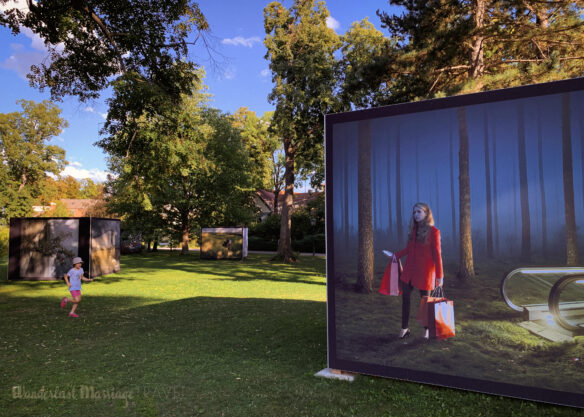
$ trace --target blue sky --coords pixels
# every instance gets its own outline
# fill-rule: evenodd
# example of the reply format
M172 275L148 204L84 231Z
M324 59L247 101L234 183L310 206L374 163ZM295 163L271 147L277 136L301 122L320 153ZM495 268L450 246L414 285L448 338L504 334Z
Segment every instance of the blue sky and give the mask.
M205 82L209 88L208 92L213 96L211 105L231 114L238 108L245 106L259 115L274 108L266 99L272 88L271 74L264 56L266 51L264 45L263 8L270 2L265 0L233 1L209 1L201 0L199 4L211 27L211 40L216 63L212 65L204 51L199 48L192 51L190 58L205 67L207 74ZM60 136L50 141L66 150L66 158L70 163L64 174L80 178L90 178L103 181L107 170L106 157L99 148L93 145L99 138L99 131L103 124L108 110L104 100L108 95L107 90L98 101L83 104L73 97L68 97L58 104L69 125ZM48 92L42 93L30 87L25 77L31 64L42 62L47 56L42 40L27 30L15 37L7 28L0 27L0 81L2 88L0 103L0 112L4 113L22 110L15 102L20 99L39 101L49 98ZM356 2L333 0L326 2L331 16L329 24L339 35L345 33L352 23L367 17L382 32L376 10L390 11L388 1L361 0ZM283 1L284 6L291 7L292 1ZM9 7L14 3L8 3L5 7Z

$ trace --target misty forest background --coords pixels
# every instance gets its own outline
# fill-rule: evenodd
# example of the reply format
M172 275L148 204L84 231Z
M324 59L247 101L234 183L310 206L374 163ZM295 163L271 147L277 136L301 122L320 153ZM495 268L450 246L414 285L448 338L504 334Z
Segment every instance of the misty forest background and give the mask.
M529 264L548 265L576 265L584 247L584 237L579 226L584 214L584 92L568 93L440 110L370 120L371 217L375 273L378 279L388 260L381 251L385 249L396 251L405 247L412 206L419 201L429 204L433 212L436 226L441 231L443 260L450 270L445 270L445 276L456 275L459 268L461 240L460 221L459 155L462 135L468 135L472 255L475 263L491 258L515 262L517 267ZM334 240L334 262L337 281L349 284L356 278L359 248L358 202L363 199L358 186L359 122L334 124L332 145L334 182L332 190ZM563 161L568 148L570 161ZM565 193L564 181L572 190ZM570 162L569 171L564 170L565 162ZM573 207L566 211L566 204Z

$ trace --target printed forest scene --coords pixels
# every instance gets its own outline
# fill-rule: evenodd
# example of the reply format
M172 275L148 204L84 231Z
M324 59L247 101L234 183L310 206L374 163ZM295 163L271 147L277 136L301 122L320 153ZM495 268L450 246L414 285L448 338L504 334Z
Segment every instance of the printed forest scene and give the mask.
M201 258L206 259L242 259L243 239L243 235L240 233L202 232L201 237Z
M99 219L92 219L91 226L91 276L100 276L120 271L120 222L115 220Z
M569 392L584 393L584 275L561 284L562 276L584 272L584 93L580 91L338 123L333 124L330 147L333 180L327 190L333 212L328 237L333 260L329 265L328 280L334 287L335 350L337 359ZM420 295L416 288L411 292L410 337L399 339L402 311L401 297L377 293L389 259L382 251L397 252L406 248L413 206L420 201L430 206L435 226L439 230L445 294L454 304L456 336L442 340L423 339L424 327L416 321ZM559 325L557 316L570 325L573 331ZM548 311L552 298L558 310Z
M20 276L24 278L45 279L62 277L71 266L71 261L78 253L78 240L79 232L78 221L74 219L28 219L21 222L20 229L21 242L20 249Z

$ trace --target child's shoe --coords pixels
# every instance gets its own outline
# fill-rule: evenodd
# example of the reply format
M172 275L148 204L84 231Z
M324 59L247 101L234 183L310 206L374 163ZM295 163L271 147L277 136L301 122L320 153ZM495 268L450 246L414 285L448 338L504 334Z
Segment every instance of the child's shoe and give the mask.
M79 315L75 314L77 313L70 312L69 315L70 316L68 317L79 318Z
M67 297L63 297L60 304L61 308L65 308L68 301Z

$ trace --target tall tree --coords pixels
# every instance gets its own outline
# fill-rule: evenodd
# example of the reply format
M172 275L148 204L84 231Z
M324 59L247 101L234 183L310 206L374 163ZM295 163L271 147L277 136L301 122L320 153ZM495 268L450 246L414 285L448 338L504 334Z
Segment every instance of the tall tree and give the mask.
M48 101L37 103L25 100L18 100L23 111L0 114L0 153L3 184L0 190L0 206L3 210L1 215L6 222L10 217L27 215L31 212L34 199L40 196L42 192L42 186L47 175L51 173L57 176L65 165L65 151L60 147L47 144L51 139L61 133L63 128L68 126L67 122L60 117L61 110L54 104Z
M373 268L374 258L373 241L372 210L371 169L371 143L370 120L359 121L358 128L358 238L358 265L356 291L368 293L373 292Z
M469 142L468 129L466 115L466 109L462 107L458 109L459 135L460 139L459 158L459 208L460 218L459 222L460 226L460 257L459 270L457 276L461 281L466 282L474 278L475 275L474 268L472 243L471 220L471 203L469 163Z
M517 121L518 145L518 163L520 186L520 195L522 232L521 257L524 261L528 261L530 259L531 249L531 235L530 220L529 195L527 176L526 146L525 141L525 129L524 110L522 105L520 102L517 109L518 113Z
M335 78L335 52L340 46L340 39L333 30L327 27L326 21L329 13L323 2L317 3L313 0L294 0L290 9L285 8L280 2L273 2L267 5L264 10L265 44L267 51L265 58L269 61L274 87L268 98L276 106L272 126L277 135L282 139L285 155L285 195L281 213L281 227L278 254L286 263L294 260L291 244L291 220L290 213L293 200L295 172L298 168L317 173L313 178L313 185L319 185L323 177L323 160L324 115L337 107L337 101L334 96Z
M578 246L576 229L575 210L574 196L573 175L572 150L571 129L571 107L570 93L564 93L562 96L561 110L562 114L562 155L563 177L563 183L564 199L566 234L566 263L569 267L578 265Z
M251 194L254 190L251 179L252 165L238 129L234 127L232 117L205 106L206 96L200 86L198 91L182 98L181 105L177 107L168 106L154 115L146 113L138 120L139 131L121 124L118 131L113 130L113 124L108 127L112 133L98 143L110 154L110 169L118 175L113 181L112 188L126 190L121 196L135 197L134 204L141 206L142 210L129 210L130 214L143 212L152 213L164 220L165 228L178 238L182 245L182 254L187 252L190 239L195 236L200 228L244 223L250 219ZM126 146L129 135L133 141L133 154L128 158ZM124 208L127 201L121 200L117 207Z
M396 51L392 52L390 60L377 58L373 54L370 60L385 66L384 70L371 71L366 76L369 80L369 86L391 84L376 104L392 103L507 87L580 76L584 67L583 43L581 37L584 5L576 0L543 1L535 0L509 0L501 1L471 0L438 0L427 2L404 0L390 0L390 4L400 7L403 11L398 15L378 11L383 27L387 28L391 38L397 40ZM374 62L367 65L375 67Z

